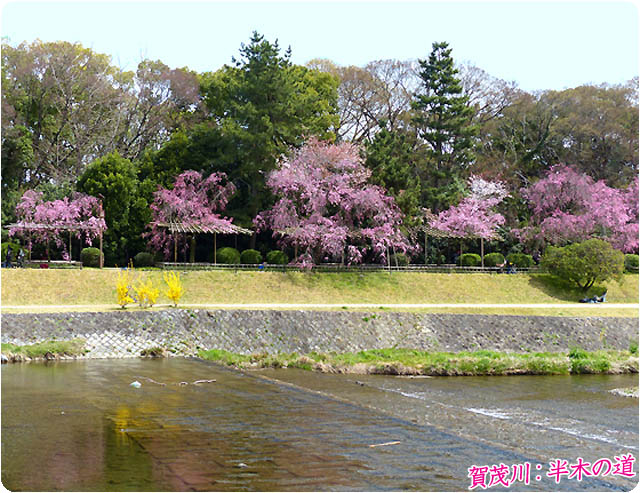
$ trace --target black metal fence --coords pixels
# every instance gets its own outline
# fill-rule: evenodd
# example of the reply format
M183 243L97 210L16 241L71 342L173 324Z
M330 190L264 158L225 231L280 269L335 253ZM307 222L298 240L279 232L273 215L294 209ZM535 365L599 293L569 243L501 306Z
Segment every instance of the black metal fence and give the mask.
M507 269L499 267L474 267L458 266L454 264L415 264L403 266L376 264L349 265L337 264L322 264L314 265L311 269L307 269L292 265L264 264L229 264L162 262L155 265L161 269L178 270L231 270L284 272L291 271L304 271L309 270L316 272L373 272L377 271L422 272L467 273L507 273ZM519 273L534 272L539 270L538 266L527 268L520 268L516 267L509 273Z

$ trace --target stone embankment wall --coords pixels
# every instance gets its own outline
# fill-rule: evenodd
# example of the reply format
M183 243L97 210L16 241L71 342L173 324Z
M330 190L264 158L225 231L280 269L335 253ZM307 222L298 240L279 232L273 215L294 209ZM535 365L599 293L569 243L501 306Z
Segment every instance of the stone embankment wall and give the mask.
M605 348L628 349L630 341L638 339L638 319L594 317L585 318L493 315L393 313L385 312L369 313L313 311L231 310L194 310L178 309L158 311L33 314L2 314L1 341L22 345L49 340L85 339L89 350L87 358L138 356L142 350L161 347L176 355L193 355L200 349L221 349L246 354L260 352L341 352L398 346L423 350L452 351L487 349L518 352L533 351L564 351L574 346L590 350Z

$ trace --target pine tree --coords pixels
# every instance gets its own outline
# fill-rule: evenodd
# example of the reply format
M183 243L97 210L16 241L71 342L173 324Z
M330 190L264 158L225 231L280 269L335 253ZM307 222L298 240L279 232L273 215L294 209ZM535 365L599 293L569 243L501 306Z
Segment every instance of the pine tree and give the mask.
M413 225L419 212L420 190L420 184L415 173L415 158L412 145L408 134L401 131L390 131L384 126L376 135L372 142L366 145L365 160L365 166L371 170L371 183L383 187L395 199L398 206L405 215L404 225Z
M418 60L421 68L422 92L416 95L412 105L415 112L413 121L419 136L424 142L424 150L426 161L421 172L423 194L422 199L423 205L436 211L445 209L457 200L464 183L463 173L474 160L474 139L477 129L471 122L473 110L468 103L468 97L464 95L461 82L456 76L457 72L447 42L433 44L431 53L428 60Z

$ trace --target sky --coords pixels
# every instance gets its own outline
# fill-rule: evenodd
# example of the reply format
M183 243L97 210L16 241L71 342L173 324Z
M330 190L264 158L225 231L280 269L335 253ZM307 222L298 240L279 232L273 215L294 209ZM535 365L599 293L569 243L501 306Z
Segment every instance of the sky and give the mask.
M206 1L188 2L156 1L124 2L77 1L73 2L5 0L0 11L0 33L14 46L22 42L66 40L111 55L113 64L132 71L143 58L158 59L171 67L186 67L199 72L216 70L236 56L242 42L247 43L254 29L284 48L291 46L293 63L303 64L314 58L327 58L338 64L363 66L369 61L392 58L402 60L427 58L433 42L448 41L455 61L470 63L499 78L516 82L523 90L563 89L589 83L621 83L638 75L638 4L631 1L534 1L379 1Z

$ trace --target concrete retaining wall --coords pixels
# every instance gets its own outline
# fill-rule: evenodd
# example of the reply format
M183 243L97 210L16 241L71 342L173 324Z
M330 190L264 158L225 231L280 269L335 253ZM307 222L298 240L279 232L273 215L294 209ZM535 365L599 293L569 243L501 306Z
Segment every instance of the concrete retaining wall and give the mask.
M453 351L487 349L506 351L563 351L574 345L589 350L605 348L628 349L630 340L638 340L638 318L593 317L584 318L455 314L371 313L312 311L234 310L177 310L158 311L34 314L2 314L1 341L22 345L54 339L63 340L82 338L87 341L89 358L138 356L143 349L163 347L178 355L193 355L200 349L217 348L239 353L274 352L349 351L397 346L426 350Z

